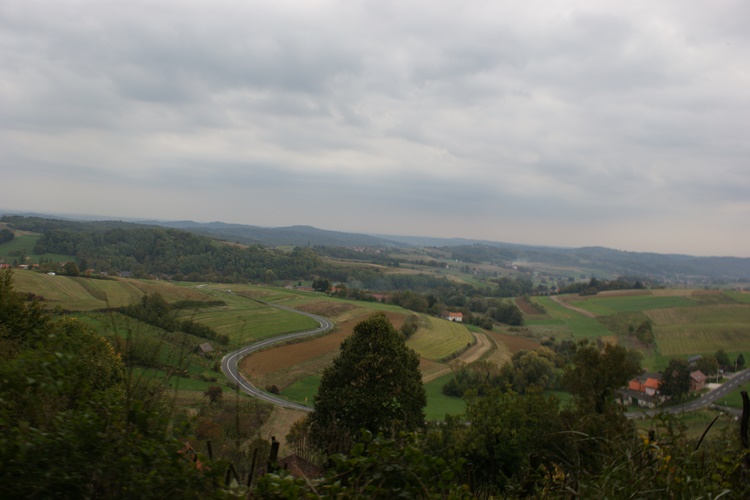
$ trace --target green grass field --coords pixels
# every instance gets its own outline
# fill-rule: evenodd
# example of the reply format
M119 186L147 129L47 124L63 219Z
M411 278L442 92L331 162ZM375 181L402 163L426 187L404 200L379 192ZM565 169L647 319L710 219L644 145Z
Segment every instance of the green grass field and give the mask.
M570 301L571 305L588 311L600 316L604 316L618 313L646 311L656 309L674 308L695 306L698 302L687 297L681 296L655 296L648 294L641 295L630 295L607 297L592 297L579 300Z
M47 306L52 307L58 306L66 310L73 310L77 311L97 309L108 307L117 307L129 304L138 300L143 293L131 282L127 281L91 279L81 277L53 276L32 271L14 271L13 275L16 292L32 292L43 297Z
M211 327L219 333L229 335L232 345L239 345L283 334L312 329L318 326L317 322L311 318L266 305L233 293L219 292L214 292L213 298L223 300L228 305L221 307L213 307L192 311L186 310L181 313L182 318L189 319Z
M547 297L535 297L534 302L544 307L547 312L548 318L543 318L535 319L528 324L532 326L538 326L553 327L562 336L572 336L578 338L590 338L613 335L608 329L594 318L588 317L566 308Z
M461 415L465 413L466 405L462 398L450 397L442 394L442 387L455 375L451 374L447 374L424 385L427 395L427 405L425 412L427 420L443 420L446 415Z
M73 256L58 254L47 253L39 255L33 254L33 249L40 236L36 235L21 234L16 236L12 241L0 244L0 263L37 264L43 259L49 262L61 262L76 261ZM26 255L25 262L22 262L22 258L20 254Z
M425 384L425 388L427 395L427 407L425 408L426 418L429 420L440 420L444 419L446 414L451 415L462 415L465 411L465 403L462 399L453 397L445 396L442 392L443 385L449 381L453 374L449 374ZM317 375L305 377L281 391L281 396L291 401L312 406L313 397L317 392L320 382L321 377Z

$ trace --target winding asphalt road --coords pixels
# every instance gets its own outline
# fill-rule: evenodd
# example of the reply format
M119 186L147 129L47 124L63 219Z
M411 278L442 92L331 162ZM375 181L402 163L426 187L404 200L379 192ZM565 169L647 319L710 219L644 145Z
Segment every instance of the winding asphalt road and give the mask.
M657 413L666 412L676 414L693 411L707 407L737 388L739 386L750 381L750 369L746 369L736 373L727 381L720 386L704 394L700 397L683 404L659 409L628 412L625 415L629 418L638 418L652 416Z
M229 380L237 385L244 392L254 397L282 407L304 411L312 411L311 407L291 402L261 390L257 388L240 375L238 366L240 361L248 355L273 344L284 342L289 340L313 335L325 332L333 328L333 323L326 318L275 304L263 302L263 304L310 317L318 322L320 326L312 330L287 334L260 341L227 354L222 358L221 367L222 371Z

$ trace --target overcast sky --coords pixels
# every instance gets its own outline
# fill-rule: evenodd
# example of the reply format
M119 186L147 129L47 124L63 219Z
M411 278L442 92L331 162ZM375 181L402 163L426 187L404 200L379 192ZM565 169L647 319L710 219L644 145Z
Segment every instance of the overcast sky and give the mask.
M348 232L478 238L498 241L572 247L598 245L624 250L750 257L750 3L744 0L510 1L129 0L125 1L1 0L0 15L0 209L175 220L218 221L273 227L302 224Z

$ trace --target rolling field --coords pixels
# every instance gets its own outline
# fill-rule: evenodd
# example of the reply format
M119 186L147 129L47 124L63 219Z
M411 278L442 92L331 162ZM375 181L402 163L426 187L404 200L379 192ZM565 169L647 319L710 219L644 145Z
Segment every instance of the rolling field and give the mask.
M420 314L420 322L425 326L420 326L416 333L407 340L407 345L416 351L424 358L435 361L447 358L467 345L473 343L474 338L464 325Z
M655 325L654 330L659 350L662 355L675 356L713 353L720 348L728 352L736 352L747 351L750 346L750 305L739 304L735 305L703 306L688 308L680 308L649 311L648 315Z
M137 301L142 294L141 290L131 282L115 280L100 280L77 277L55 276L29 271L17 271L13 273L16 292L31 292L44 297L46 306L51 307L58 306L66 310L73 310L78 311L122 306Z
M548 318L531 317L527 324L531 330L545 333L564 332L575 337L600 337L615 340L642 351L644 366L650 369L660 369L667 365L671 357L712 354L720 348L735 355L750 347L750 303L741 302L737 297L745 298L742 294L716 291L676 289L672 290L638 291L609 292L586 298L564 297L567 303L597 317L593 318L569 309L547 297L540 297L533 299L547 309ZM635 326L648 319L652 322L656 342L655 346L644 350L644 346L632 345L635 337L628 337L628 326Z
M228 306L207 308L194 311L183 311L180 316L211 327L219 334L227 334L230 338L233 345L247 344L259 340L283 334L316 328L319 324L311 318L272 307L241 297L227 295L215 297L225 301Z
M534 302L544 307L547 312L548 318L544 319L540 318L529 321L529 326L534 330L552 330L558 339L567 337L580 338L590 338L604 336L608 336L612 334L608 329L594 318L585 316L575 311L566 308L553 300L549 297L535 297Z
M588 311L598 316L605 316L618 313L629 312L634 312L668 308L688 307L697 305L696 301L684 296L654 296L648 293L633 295L623 295L597 296L580 300L570 300L571 305Z

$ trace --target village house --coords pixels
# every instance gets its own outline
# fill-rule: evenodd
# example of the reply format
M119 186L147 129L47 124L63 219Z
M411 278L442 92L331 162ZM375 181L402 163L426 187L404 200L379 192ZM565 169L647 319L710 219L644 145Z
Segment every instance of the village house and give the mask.
M639 377L633 379L628 383L628 387L620 391L620 394L618 399L621 404L650 408L654 408L665 399L660 395L658 390L661 379L660 373L650 373L646 372Z
M706 375L699 370L697 370L690 373L690 392L698 392L704 389L707 379Z
M442 317L447 320L460 323L463 322L463 314L460 312L454 312L446 311L442 313Z

